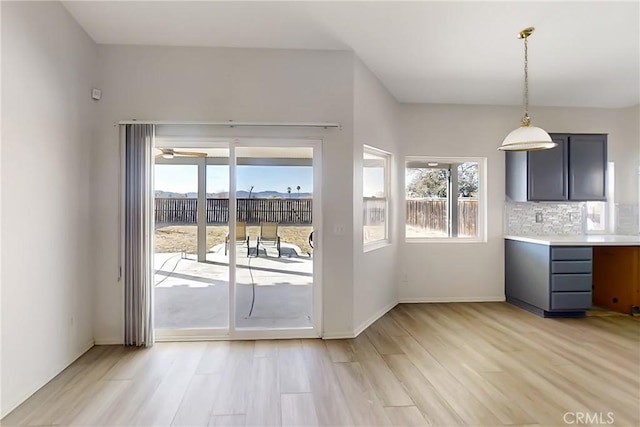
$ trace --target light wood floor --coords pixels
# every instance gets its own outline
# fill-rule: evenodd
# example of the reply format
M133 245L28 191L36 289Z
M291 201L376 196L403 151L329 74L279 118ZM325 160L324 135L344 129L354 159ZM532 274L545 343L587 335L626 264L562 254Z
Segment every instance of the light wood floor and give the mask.
M504 303L455 304L399 305L354 340L300 340L174 343L161 343L148 350L133 350L115 346L96 346L4 419L2 425L151 425L155 426L316 425L336 426L343 425L438 425L442 426L563 425L577 419L566 412L596 414L606 423L610 411L617 426L640 426L640 322L628 316L600 316L581 319L542 319Z

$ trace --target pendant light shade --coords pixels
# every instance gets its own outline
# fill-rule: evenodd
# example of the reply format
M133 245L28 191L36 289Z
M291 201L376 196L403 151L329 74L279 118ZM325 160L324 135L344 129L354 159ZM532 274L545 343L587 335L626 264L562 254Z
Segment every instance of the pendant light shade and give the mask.
M539 127L531 126L531 121L528 113L529 101L528 76L528 38L534 31L534 27L527 27L518 34L518 37L524 39L524 102L524 114L521 122L521 126L508 134L501 146L497 149L505 151L534 151L555 148L558 144L552 141L551 137L546 131Z
M530 126L522 126L510 132L504 140L499 150L508 151L534 151L554 148L558 143L553 142L549 134L541 128L528 125Z

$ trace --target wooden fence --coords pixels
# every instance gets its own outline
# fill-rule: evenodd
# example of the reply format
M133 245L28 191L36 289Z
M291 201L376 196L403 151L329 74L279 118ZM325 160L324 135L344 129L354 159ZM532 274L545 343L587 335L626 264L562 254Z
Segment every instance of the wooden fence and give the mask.
M407 225L411 225L435 232L447 233L448 228L447 217L447 199L417 199L415 200L407 200L406 212L407 218ZM458 235L463 236L475 236L477 232L478 206L477 199L473 198L460 198L458 201Z
M277 222L281 224L312 224L312 198L294 199L253 199L239 198L237 202L236 217L238 221L244 221L248 223L271 222ZM155 221L159 224L169 224L173 223L188 224L197 224L197 198L155 198ZM207 198L206 203L207 224L227 224L229 220L229 198Z
M293 225L312 225L312 199L253 199L237 198L236 220L254 224L264 221ZM447 199L418 199L406 201L407 224L432 231L446 233L448 228L447 219ZM155 198L155 221L159 224L197 224L197 198ZM458 235L475 236L477 231L477 198L459 198L458 203ZM386 201L375 198L365 198L364 202L363 221L364 225L378 225L387 220ZM229 198L207 198L207 224L227 224L229 220Z
M387 216L386 209L386 200L377 198L364 198L363 213L363 226L370 226L382 224L386 221Z

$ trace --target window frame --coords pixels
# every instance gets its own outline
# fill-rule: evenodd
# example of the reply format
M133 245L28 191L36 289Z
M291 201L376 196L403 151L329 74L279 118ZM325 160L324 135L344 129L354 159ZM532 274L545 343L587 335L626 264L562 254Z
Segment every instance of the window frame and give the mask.
M393 161L393 155L389 152L366 144L363 145L362 184L362 206L364 211L364 170L365 172L364 158L365 154L373 155L384 159L384 182L383 187L385 195L384 199L385 203L385 207L384 238L372 241L365 241L365 225L363 220L362 229L362 234L363 252L367 252L387 246L391 244L390 228L391 214L390 210L391 204L391 173L390 169Z
M588 202L590 201L584 202L583 227L584 234L589 235L606 235L615 234L616 228L615 185L615 162L609 161L607 164L607 168L606 172L607 176L605 193L606 201ZM589 230L587 219L588 214L587 205L590 203L601 203L605 206L603 210L605 218L605 223L604 230Z
M487 243L487 165L488 159L484 157L431 156L406 156L404 160L403 189L403 205L404 219L402 228L404 235L404 241L411 244L418 243ZM476 237L407 237L406 233L407 221L407 192L406 188L407 184L406 180L407 164L411 162L432 163L459 164L470 162L478 163L478 211L477 226L478 232ZM448 211L448 220L451 220L452 214Z

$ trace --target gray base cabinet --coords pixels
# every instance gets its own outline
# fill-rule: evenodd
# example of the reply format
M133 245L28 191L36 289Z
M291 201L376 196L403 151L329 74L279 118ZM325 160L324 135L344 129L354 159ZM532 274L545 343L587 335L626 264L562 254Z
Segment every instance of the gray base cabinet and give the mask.
M505 292L507 301L541 316L548 317L582 317L592 306L592 284L593 256L591 247L557 247L505 239Z

